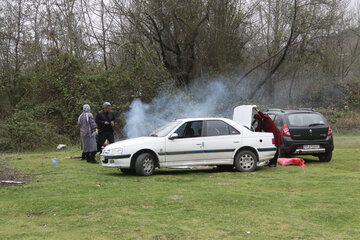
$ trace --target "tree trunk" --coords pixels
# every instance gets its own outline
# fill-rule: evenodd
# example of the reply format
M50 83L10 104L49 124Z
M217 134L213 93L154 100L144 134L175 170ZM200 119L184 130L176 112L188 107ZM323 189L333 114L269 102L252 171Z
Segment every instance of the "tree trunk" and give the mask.
M277 71L284 61L287 54L289 48L291 44L293 39L293 35L295 30L296 19L297 15L297 0L294 0L294 14L292 23L291 28L290 35L286 45L282 56L279 61L275 66L265 77L254 89L250 94L249 97L249 99L253 99L255 95L262 87L266 82L272 78L273 74Z
M22 17L22 0L19 0L18 5L17 25L17 35L15 41L15 50L14 48L15 54L15 73L17 74L19 71L20 66L19 59L19 46L21 34L21 27L22 21L21 23Z

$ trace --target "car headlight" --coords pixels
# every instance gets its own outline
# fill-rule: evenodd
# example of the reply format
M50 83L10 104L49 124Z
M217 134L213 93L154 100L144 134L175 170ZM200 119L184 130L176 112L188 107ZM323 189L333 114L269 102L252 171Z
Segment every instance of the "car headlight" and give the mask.
M122 154L123 153L123 149L121 148L113 148L115 149L110 149L110 152L108 153L113 154Z

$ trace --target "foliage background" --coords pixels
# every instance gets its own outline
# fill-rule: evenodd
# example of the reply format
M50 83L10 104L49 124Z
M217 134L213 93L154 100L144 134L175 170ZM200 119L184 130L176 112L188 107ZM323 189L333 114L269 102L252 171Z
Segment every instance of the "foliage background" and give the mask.
M251 0L247 1L225 0L213 1L171 0L141 1L137 0L127 1L59 0L54 2L43 0L0 0L0 151L31 149L59 143L79 142L76 120L84 103L91 104L93 114L100 110L103 101L111 102L118 121L116 137L123 138L124 115L135 98L149 102L165 90L168 95L182 92L189 95L187 104L195 104L189 88L197 81L205 83L222 80L230 87L228 96L242 96L236 99L228 99L220 105L226 115L234 104L254 103L266 107L292 108L301 107L315 107L324 113L337 132L359 130L360 86L360 7L349 8L349 1L337 0Z

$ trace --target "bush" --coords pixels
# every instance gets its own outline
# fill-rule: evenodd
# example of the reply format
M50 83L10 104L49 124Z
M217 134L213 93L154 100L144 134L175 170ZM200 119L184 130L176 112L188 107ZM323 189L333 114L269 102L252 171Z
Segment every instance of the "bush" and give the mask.
M11 115L7 120L1 122L0 129L2 133L0 139L0 151L10 151L17 150L15 151L29 150L37 148L44 146L49 146L55 144L58 142L65 143L70 142L65 138L57 134L52 130L53 126L44 122L36 120L33 113L28 111L20 110Z
M318 111L322 113L326 118L328 122L331 126L335 133L359 133L360 125L360 112L356 111L345 110L337 109L315 109Z
M55 143L65 143L64 140L79 140L79 129L77 125L77 119L82 110L83 104L88 103L91 107L94 117L104 101L112 102L112 108L116 115L118 124L114 127L117 135L122 135L121 130L123 126L122 113L126 112L131 101L135 98L141 98L146 101L150 101L157 93L159 86L164 80L170 78L167 72L160 62L152 63L141 57L134 59L125 59L108 70L104 70L94 65L89 66L81 59L56 51L49 53L45 61L39 63L31 70L18 76L26 90L15 100L7 110L0 110L0 136L1 150L12 150L33 149ZM8 97L0 97L0 107L9 105ZM1 92L5 90L0 87Z

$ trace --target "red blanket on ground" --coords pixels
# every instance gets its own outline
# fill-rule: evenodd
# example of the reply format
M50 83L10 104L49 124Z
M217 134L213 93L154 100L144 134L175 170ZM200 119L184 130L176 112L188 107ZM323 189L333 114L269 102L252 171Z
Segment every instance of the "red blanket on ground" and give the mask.
M304 163L306 162L303 159L299 158L278 158L278 161L277 159L278 164L283 166L294 165L303 167L307 167Z

